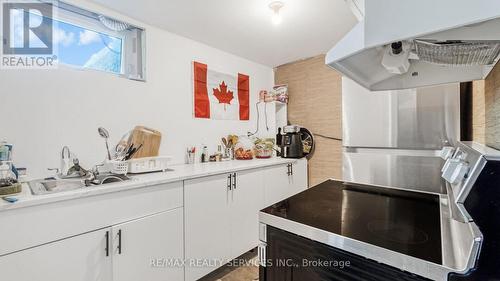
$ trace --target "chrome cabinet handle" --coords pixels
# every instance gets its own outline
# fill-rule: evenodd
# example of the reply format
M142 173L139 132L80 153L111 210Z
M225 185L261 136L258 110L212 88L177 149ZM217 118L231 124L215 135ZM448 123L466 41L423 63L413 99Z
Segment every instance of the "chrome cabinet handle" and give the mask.
M266 248L267 244L263 242L259 242L261 243L258 246L258 253L259 265L263 267L265 267L267 266L266 257Z
M105 237L106 241L105 251L106 255L107 258L109 255L109 231L106 231Z
M232 179L231 175L232 174L228 175L227 180L227 186L229 190L232 190Z
M233 189L236 190L236 185L237 187L236 180L236 173L233 173L232 177L233 177L232 183L233 185Z
M118 232L118 244L117 248L118 250L118 254L121 254L122 252L122 231L121 228Z

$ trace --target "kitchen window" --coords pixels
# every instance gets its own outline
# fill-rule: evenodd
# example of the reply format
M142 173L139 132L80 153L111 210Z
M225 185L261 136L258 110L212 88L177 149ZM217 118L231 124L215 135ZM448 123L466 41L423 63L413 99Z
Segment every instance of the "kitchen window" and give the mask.
M111 73L133 80L145 80L144 60L145 56L144 44L145 30L121 21L62 2L54 2L53 31L53 45L59 64L82 69L89 69ZM40 15L29 14L36 17Z

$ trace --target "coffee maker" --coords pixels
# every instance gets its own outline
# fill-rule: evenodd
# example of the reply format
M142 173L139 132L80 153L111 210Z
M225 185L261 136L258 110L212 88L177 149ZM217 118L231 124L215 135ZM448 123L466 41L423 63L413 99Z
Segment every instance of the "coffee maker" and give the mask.
M300 158L305 157L311 154L313 150L314 144L313 137L311 133L306 129L297 125L283 126L283 134L278 133L277 138L277 143L280 148L280 156L284 158Z

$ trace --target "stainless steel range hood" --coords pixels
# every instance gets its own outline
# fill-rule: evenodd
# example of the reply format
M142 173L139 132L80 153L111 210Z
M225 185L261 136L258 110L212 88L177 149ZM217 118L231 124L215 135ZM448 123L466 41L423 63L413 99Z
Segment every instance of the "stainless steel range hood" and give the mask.
M336 45L328 53L326 57L327 64L371 91L404 89L455 82L462 82L485 78L499 59L500 51L500 1L490 0L426 0L412 1L390 0L366 0L364 4L364 18Z

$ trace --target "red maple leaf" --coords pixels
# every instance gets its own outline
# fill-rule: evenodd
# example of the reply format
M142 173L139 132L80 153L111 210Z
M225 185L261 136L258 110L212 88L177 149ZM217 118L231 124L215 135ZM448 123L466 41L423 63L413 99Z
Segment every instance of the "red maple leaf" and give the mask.
M232 91L228 91L227 88L227 86L223 80L222 82L219 86L219 88L213 88L213 94L217 99L219 102L220 103L224 104L224 110L226 110L226 104L231 104L231 100L234 98L233 93Z

